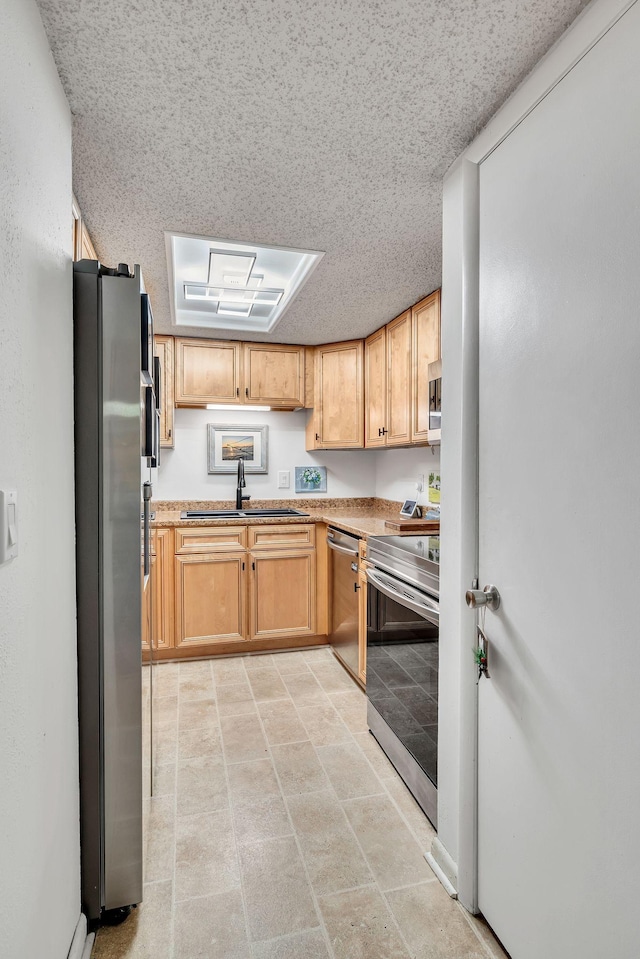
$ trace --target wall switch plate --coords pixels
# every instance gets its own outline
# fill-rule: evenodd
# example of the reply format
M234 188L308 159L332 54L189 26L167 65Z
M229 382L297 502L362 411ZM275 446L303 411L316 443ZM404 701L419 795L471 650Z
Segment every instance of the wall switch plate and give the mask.
M282 470L278 472L278 488L283 489L290 488L290 470Z
M18 556L18 534L17 511L17 491L0 491L0 565L1 565Z

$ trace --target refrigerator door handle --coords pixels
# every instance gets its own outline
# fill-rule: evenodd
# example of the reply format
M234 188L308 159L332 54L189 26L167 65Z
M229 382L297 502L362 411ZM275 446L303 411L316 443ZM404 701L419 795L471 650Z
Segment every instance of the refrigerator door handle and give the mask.
M145 584L150 572L150 503L152 495L152 484L146 481L143 485L143 569L145 580Z

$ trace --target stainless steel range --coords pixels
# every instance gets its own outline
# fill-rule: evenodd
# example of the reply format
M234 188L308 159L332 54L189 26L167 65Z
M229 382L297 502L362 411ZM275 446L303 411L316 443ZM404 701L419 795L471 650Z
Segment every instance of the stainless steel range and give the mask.
M367 558L371 565L367 572L368 587L367 608L367 657L366 678L369 728L433 824L437 827L438 672L439 616L439 565L440 545L439 536L375 536L368 541Z

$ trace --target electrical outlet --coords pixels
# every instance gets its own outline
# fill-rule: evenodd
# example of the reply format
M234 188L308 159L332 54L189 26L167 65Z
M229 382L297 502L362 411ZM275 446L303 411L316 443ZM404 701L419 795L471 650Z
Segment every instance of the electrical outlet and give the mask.
M425 487L425 475L420 473L416 484L416 488L417 492L423 492Z
M281 470L283 471L278 471L278 488L282 489L286 489L290 488L290 471L286 470Z

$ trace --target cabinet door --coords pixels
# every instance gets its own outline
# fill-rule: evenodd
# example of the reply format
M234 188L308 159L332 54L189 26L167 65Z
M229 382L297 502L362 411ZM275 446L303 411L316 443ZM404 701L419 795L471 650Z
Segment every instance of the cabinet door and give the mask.
M240 641L246 639L245 624L245 576L246 554L203 553L175 555L175 585L176 625L175 646L180 647L193 647L225 642Z
M174 647L174 572L173 529L157 529L154 536L155 544L155 557L152 557L152 593L153 615L152 623L154 643L154 649L164 649Z
M315 415L315 448L362 448L364 444L363 341L358 340L318 347L316 352Z
M161 370L160 423L160 446L174 448L174 339L170 336L155 335L154 340L154 354L159 357Z
M175 339L176 358L175 403L179 406L202 406L215 403L230 404L240 404L244 401L241 392L241 343L234 341L220 341L201 339Z
M256 403L285 408L305 407L305 348L301 347L282 345L244 344L244 399L246 403Z
M409 310L387 325L387 356L388 364L387 409L388 433L386 437L387 445L405 445L411 443L411 311Z
M316 626L316 590L315 551L289 550L279 550L272 552L258 552L250 554L251 564L250 597L250 617L249 638L253 640L271 638L314 635Z
M365 447L371 447L386 446L387 424L387 363L386 328L382 328L366 339L364 349L365 430Z
M441 357L440 338L440 291L438 290L412 308L412 442L426 443L428 439L429 399L428 365Z

